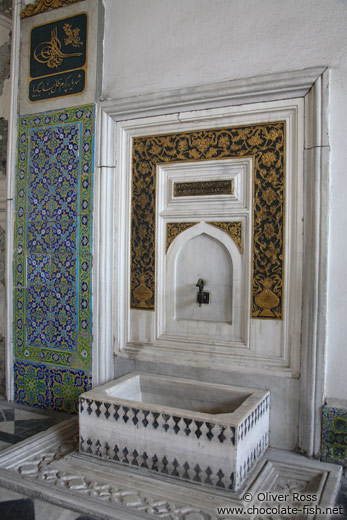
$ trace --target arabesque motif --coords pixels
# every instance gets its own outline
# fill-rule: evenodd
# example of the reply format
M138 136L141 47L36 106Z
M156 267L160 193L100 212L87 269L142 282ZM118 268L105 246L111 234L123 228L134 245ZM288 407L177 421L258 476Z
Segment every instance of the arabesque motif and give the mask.
M132 156L132 204L131 227L131 309L155 310L155 225L156 177L157 165L173 162L203 161L244 157L253 157L253 206L252 251L251 312L252 318L273 319L282 319L284 267L285 169L285 121L245 125L247 126L205 130L163 135L137 137L133 139ZM136 299L136 289L141 286L141 295L147 290L147 300Z
M47 11L53 9L62 7L66 5L71 4L82 1L84 0L35 0L34 2L28 5L22 10L21 14L21 18L24 18L33 16Z
M91 299L91 252L94 114L94 105L77 108L22 117L19 126L15 235L14 280L15 391L17 401L35 406L75 411L78 394L89 388L91 379L92 312Z
M207 222L207 223L216 227L220 229L229 235L233 240L237 246L241 255L243 251L242 244L242 222L238 221L226 222L222 221L220 222Z
M167 252L169 248L172 243L179 234L193 226L199 223L197 222L176 222L172 223L167 223L166 228L166 250Z

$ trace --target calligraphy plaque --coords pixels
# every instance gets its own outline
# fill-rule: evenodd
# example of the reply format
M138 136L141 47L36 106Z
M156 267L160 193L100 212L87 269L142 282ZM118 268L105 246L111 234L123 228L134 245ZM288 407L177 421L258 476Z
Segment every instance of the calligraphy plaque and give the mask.
M29 99L33 102L83 93L86 84L87 42L87 26L88 20L86 12L71 17L62 19L43 25L33 27L30 36L30 56Z
M174 197L191 196L200 196L223 195L228 195L233 194L233 184L231 179L229 180L206 181L190 182L178 182L174 183Z

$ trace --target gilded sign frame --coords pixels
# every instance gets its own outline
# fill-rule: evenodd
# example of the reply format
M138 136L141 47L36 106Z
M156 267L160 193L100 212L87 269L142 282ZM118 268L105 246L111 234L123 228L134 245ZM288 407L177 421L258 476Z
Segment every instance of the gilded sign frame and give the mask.
M75 95L80 95L85 92L87 83L88 43L88 39L89 17L87 12L80 12L69 17L59 18L46 23L35 26L31 29L28 49L29 55L28 100L32 103L38 103ZM34 50L32 43L33 35L42 32L42 28L52 28L51 37L51 41L41 41ZM43 91L47 91L52 90L51 94L44 97L40 97L33 99L31 88L38 81L42 83L42 87ZM58 27L62 26L64 22L65 39L71 47L69 54L62 52L62 43L57 34ZM82 42L79 36L79 27L72 27L70 23L73 19L81 19L85 20L84 34L85 38ZM71 61L78 53L80 60L74 67ZM35 61L41 68L41 72L34 72L34 66ZM72 88L82 79L82 88ZM39 46L41 51L40 57L35 55L36 51ZM50 69L61 68L60 72L54 71L49 75ZM61 89L62 95L56 95L56 89ZM70 35L66 31L66 26L70 27ZM46 84L53 80L52 87ZM64 61L70 60L68 65L64 65ZM45 63L48 64L45 70ZM75 52L82 50L84 52ZM83 45L82 49L78 48ZM53 60L54 64L50 64Z
M228 179L224 180L195 181L187 182L174 182L174 197L187 197L222 195L233 195L233 183L232 179Z

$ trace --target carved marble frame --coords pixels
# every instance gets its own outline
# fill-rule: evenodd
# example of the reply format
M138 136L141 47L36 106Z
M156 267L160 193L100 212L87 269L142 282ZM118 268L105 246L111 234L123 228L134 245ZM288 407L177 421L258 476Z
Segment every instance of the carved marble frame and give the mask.
M305 219L303 312L300 397L300 414L299 447L309 455L318 455L320 448L320 410L324 395L324 363L326 343L326 275L328 227L329 169L328 126L327 116L328 106L328 70L324 67L286 73L233 81L187 89L112 100L99 104L98 160L99 173L95 188L95 225L94 236L99 237L95 244L96 261L94 265L95 273L95 303L96 307L94 329L95 352L94 365L95 380L99 385L113 377L113 351L118 349L118 338L114 339L119 326L119 308L115 294L118 289L113 255L115 250L113 231L116 217L113 210L114 194L119 182L114 173L116 159L113 146L117 121L184 111L255 102L303 97L305 105L305 178L304 195ZM115 289L113 296L107 289L112 282ZM124 208L120 205L116 212L122 212ZM321 218L316 218L318 212Z
M301 267L296 254L302 250L300 239L302 232L299 228L300 216L294 225L291 216L285 233L291 245L291 263L284 281L284 316L280 326L275 326L273 319L268 325L264 325L264 320L246 320L247 331L236 333L221 331L221 342L217 333L215 340L191 339L162 334L163 328L162 303L151 312L133 308L131 295L132 279L128 272L132 273L133 244L132 239L132 226L134 217L132 213L134 186L131 151L143 136L172 135L187 131L193 134L203 132L218 133L215 129L234 128L253 128L271 121L271 125L279 124L286 127L286 138L285 147L292 151L286 158L285 171L290 171L290 164L297 165L287 180L290 185L286 198L287 212L290 207L292 215L301 215L297 200L301 200L302 192L298 187L302 180L302 163L296 141L302 139L302 100L292 102L285 100L267 103L248 104L241 109L233 106L205 111L180 112L178 121L176 115L158 116L122 121L117 124L117 151L119 160L117 167L119 185L115 192L117 198L116 207L124 206L121 214L117 214L115 225L120 231L117 240L117 274L118 278L117 299L119 303L119 325L115 335L117 343L116 352L119 356L146 362L154 361L179 366L210 368L213 358L213 369L230 373L267 374L281 377L298 378L300 370L299 366L301 309L301 279ZM160 270L161 233L159 229L156 238L156 298L158 302L163 292L163 269ZM243 273L245 288L253 272L245 257L242 267L248 266ZM272 348L257 349L258 344L265 346L268 334L272 336ZM251 166L253 184L255 180L254 166ZM205 167L207 161L201 161L201 168ZM167 168L157 164L158 170ZM243 312L248 316L247 304ZM162 177L158 172L157 179ZM236 318L235 325L240 322Z

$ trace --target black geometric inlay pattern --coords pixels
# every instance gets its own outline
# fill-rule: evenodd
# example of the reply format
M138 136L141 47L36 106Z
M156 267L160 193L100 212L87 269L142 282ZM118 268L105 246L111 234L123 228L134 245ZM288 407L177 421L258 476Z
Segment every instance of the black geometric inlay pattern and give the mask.
M177 470L179 468L179 464L176 458L175 458L172 465L173 465L173 469L174 468L172 472L171 473L172 477L173 476L179 477L179 474Z
M132 408L133 416L132 421L135 426L138 422L138 420L137 416L139 412L139 410L137 409Z
M109 403L104 403L105 409L106 409L105 414L106 419L108 419L110 416L109 407L110 409L111 404Z
M92 440L90 439L87 440L88 447L86 451L86 453L88 453L92 454L93 452L91 448L93 444Z
M155 454L152 458L152 464L151 469L155 471L159 471L158 464L159 459L158 458Z
M224 434L224 432L226 428L222 426L219 428L221 428L221 432L218 436L219 441L222 443L223 443L226 438Z
M214 436L212 432L213 427L214 429L214 424L206 422L206 425L208 429L208 433L206 435L209 441L211 441Z
M129 408L124 406L123 407L124 414L123 416L123 420L125 423L129 420L128 411L129 413Z
M132 452L132 460L131 464L135 466L139 466L137 459L138 459L138 455L139 455L136 449Z
M120 416L118 412L120 408L120 405L113 404L115 405L113 405L114 409L114 413L113 416L116 421L118 420Z
M217 475L219 479L216 485L218 487L226 488L225 487L225 486L223 482L223 479L225 475L224 474L222 470L220 469L217 474Z
M155 412L152 412L152 417L153 415L154 421L152 423L153 428L156 429L158 428L159 424L157 420L159 418L160 414Z
M117 445L115 445L114 449L114 453L113 460L117 462L118 461L120 461L119 456L118 458L119 449Z
M198 464L197 464L194 469L195 473L195 477L194 475L193 481L200 482L201 482L201 479L199 475L200 475L201 471L201 469Z
M197 427L197 428L195 432L196 437L199 439L202 434L200 427L201 428L203 424L203 422L202 421L198 421L196 420L194 421Z
M259 458L264 452L268 445L268 435L269 434L265 433L262 438L247 457L247 461L244 461L243 465L240 466L238 470L239 476L241 480L244 480Z
M209 466L208 466L206 470L206 474L207 476L205 480L204 479L204 483L209 485L213 485L213 483L211 479L212 473L213 475L213 472Z
M105 446L105 454L108 459L109 457L110 447L106 441Z
M148 427L147 426L149 423L148 419L147 421L147 416L148 416L150 412L148 411L143 411L144 419L142 421L142 425L143 423L144 427Z
M235 444L235 428L231 426L230 429L232 434L230 438L231 441L234 446Z
M242 440L247 434L256 424L261 417L268 411L270 403L270 397L268 394L265 398L250 415L246 418L244 422L239 425L238 432L238 440Z
M91 415L92 411L92 405L93 401L88 399L87 400L87 405L88 403L87 410L88 414Z
M96 408L95 413L97 416L98 418L101 414L101 412L100 408L102 403L100 402L102 401L95 401Z
M186 425L186 429L185 427L184 431L187 436L189 436L191 432L191 429L189 427L190 423L191 425L192 419L190 419L184 418L184 422Z
M95 453L97 456L101 456L101 452L100 450L101 444L99 440L97 440L95 444L96 448L96 453Z
M174 429L173 427L175 433L177 434L180 430L180 426L179 428L178 423L180 422L181 418L176 416L173 416L173 419L175 423Z
M188 472L190 468L190 467L187 461L183 464L184 471L185 470L182 476L182 478L189 480L190 480L190 476Z
M89 453L100 458L107 458L119 463L144 468L165 475L200 483L215 487L233 489L234 473L227 477L221 468L214 472L210 466L202 467L197 463L190 465L186 459L181 465L176 458L170 460L165 456L159 458L157 454L149 455L145 451L141 453L137 449L129 448L125 446L120 447L116 444L112 450L106 441L104 448L98 439L93 443L90 438L86 441L81 437L80 441L81 451ZM255 449L246 462L239 468L240 478L247 473L254 464L257 454ZM84 446L88 446L86 450Z
M127 456L129 453L128 449L125 447L122 452L124 457L122 460L123 463L125 464L129 464L129 460L128 460Z
M170 417L170 416L166 414L162 414L162 417L164 421L163 428L165 431L166 433L167 431L170 427L167 423L169 421Z
M148 456L146 452L145 451L142 455L142 459L143 461L141 465L141 467L147 468L148 470L147 459L148 461Z
M163 467L161 471L161 473L166 474L168 474L167 466L169 462L168 461L165 455L163 459L162 458Z
M228 441L235 445L235 427L231 426L227 427L219 423L206 422L185 417L175 416L170 416L169 414L134 408L126 406L93 400L80 398L80 413L85 411L90 415L94 412L97 417L103 416L107 419L112 417L116 422L120 419L126 424L129 420L137 427L142 426L146 428L150 425L155 429L161 428L166 432L172 431L177 434L199 438L206 437L208 441L212 441L221 443ZM238 432L239 439L242 439L246 434L255 424L269 406L268 398L266 398L246 419L239 427ZM101 411L103 403L105 410Z

